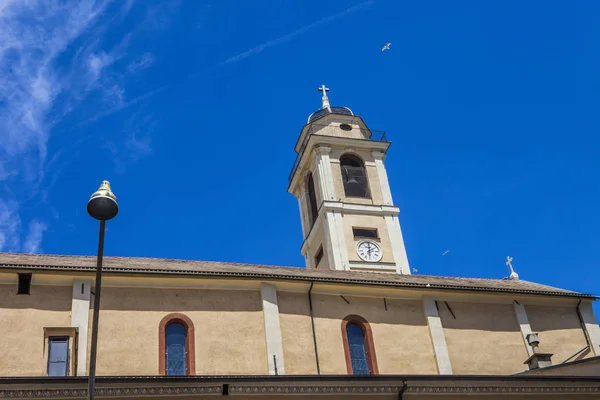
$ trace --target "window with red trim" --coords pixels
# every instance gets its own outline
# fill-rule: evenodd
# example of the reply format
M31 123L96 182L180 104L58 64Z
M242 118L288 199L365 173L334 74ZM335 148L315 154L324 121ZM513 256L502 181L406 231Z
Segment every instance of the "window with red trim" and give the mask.
M168 376L195 375L195 358L194 327L192 321L188 317L183 314L177 313L166 315L159 324L159 374Z
M377 375L378 371L371 329L369 324L363 317L352 315L345 318L342 323L342 333L348 374L357 375Z

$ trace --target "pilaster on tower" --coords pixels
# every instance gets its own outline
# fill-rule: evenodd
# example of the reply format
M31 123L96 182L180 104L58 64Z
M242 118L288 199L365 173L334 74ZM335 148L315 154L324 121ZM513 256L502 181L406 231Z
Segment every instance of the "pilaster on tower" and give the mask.
M305 258L307 268L364 271L410 274L409 266L399 221L399 208L394 205L384 162L389 143L384 132L370 129L361 118L346 107L332 107L327 96L328 88L323 85L319 89L322 93L322 108L310 115L306 124L302 129L295 147L297 157L290 174L288 191L298 198L303 235L302 253Z

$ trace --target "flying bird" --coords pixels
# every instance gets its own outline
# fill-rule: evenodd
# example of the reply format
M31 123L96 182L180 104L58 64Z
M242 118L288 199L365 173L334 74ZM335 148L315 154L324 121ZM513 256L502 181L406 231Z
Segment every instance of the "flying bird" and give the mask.
M442 257L443 256L449 253L449 250L446 250L442 253Z
M381 50L381 52L383 52L390 49L390 47L392 43L390 42L386 44Z

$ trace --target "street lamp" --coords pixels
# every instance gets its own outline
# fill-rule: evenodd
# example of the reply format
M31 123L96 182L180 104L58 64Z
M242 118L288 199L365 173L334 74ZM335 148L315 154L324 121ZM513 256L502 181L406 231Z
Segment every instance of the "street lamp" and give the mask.
M109 181L103 181L97 191L92 194L87 204L87 212L93 218L100 221L100 226L98 248L94 300L91 346L89 367L88 400L94 400L97 341L101 289L102 267L103 258L105 227L105 222L115 217L118 213L118 204L116 196L112 193Z

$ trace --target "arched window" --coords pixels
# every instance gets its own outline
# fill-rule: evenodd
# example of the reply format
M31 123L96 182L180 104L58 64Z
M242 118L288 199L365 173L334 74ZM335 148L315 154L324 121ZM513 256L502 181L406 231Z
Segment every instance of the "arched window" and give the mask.
M354 155L347 154L340 157L340 163L344 188L346 197L353 197L370 198L368 183L365 166L362 160Z
M187 375L187 355L186 342L187 330L185 326L178 322L172 322L166 326L166 376L176 376Z
M348 374L357 375L376 375L378 372L375 353L370 326L364 318L357 316L347 316L342 323L342 331L346 360Z
M317 202L316 198L314 182L313 178L312 173L309 172L306 179L307 185L307 190L309 206L309 210L311 222L311 228L317 218L318 214Z
M166 315L159 324L159 374L168 376L195 375L195 359L194 328L191 320L183 314L177 313Z

